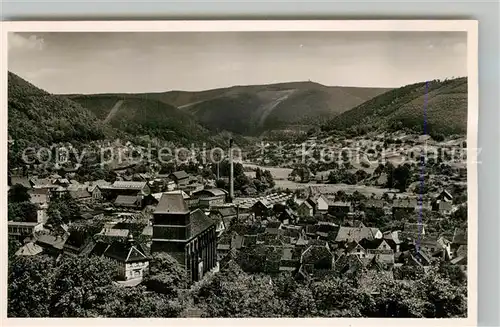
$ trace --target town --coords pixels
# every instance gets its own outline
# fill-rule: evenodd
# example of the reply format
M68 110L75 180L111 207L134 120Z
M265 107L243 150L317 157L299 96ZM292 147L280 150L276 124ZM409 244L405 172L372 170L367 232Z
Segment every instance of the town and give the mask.
M476 318L468 302L475 283L475 241L471 221L477 213L477 198L469 183L475 182L477 157L474 111L468 112L476 79L470 80L469 31L330 30L322 32L299 30L244 31L70 32L10 32L8 42L7 219L8 242L7 315L13 318L443 318Z
M466 175L460 167L461 157L452 157L445 151L457 147L462 150L462 138L441 143L424 137L417 145L438 147L423 176L418 163L390 163L395 151L384 165L379 154L376 164L354 166L358 163L348 161L299 165L284 170L278 178L270 172L280 167L261 168L257 165L270 163L224 160L217 164L184 163L168 166L172 171L155 171L152 164L138 173L136 168L144 163L111 169L101 180L82 180L77 169L59 169L46 163L11 172L9 178L9 254L10 258L21 257L49 256L58 261L65 257L78 258L101 257L109 259L117 272L114 283L123 287L139 287L145 280L153 291L157 286L150 282L158 255L166 254L177 261L186 279L186 288L210 282L220 272L236 264L244 273L277 276L284 273L294 281L310 283L332 275L359 281L368 274L379 274L394 280L408 281L421 279L430 268L451 269L466 279L467 263L467 216ZM385 137L385 145L402 140L395 134ZM315 137L305 141L307 145L328 143ZM334 145L339 149L351 144L350 140L343 140ZM343 181L346 173L354 176L354 182ZM372 286L370 295L381 292ZM333 169L317 171L323 165ZM30 169L43 174L32 175ZM186 169L173 171L177 167Z

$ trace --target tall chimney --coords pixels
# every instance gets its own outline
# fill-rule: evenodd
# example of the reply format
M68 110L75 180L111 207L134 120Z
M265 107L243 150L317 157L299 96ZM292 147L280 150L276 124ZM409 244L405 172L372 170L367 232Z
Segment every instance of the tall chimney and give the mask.
M230 166L229 183L229 202L232 203L234 196L234 171L232 153L233 144L233 140L231 137L229 145L229 162Z

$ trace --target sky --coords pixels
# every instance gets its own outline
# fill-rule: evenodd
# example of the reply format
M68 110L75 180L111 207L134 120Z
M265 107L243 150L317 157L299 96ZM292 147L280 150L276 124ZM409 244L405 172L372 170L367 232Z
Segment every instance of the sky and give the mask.
M175 90L196 91L237 85L266 84L309 80L329 86L396 87L428 80L467 76L467 48L465 32L202 32L114 32L89 33L85 32L56 32L52 33L8 33L8 64L9 70L48 92L61 94L120 93L161 92Z

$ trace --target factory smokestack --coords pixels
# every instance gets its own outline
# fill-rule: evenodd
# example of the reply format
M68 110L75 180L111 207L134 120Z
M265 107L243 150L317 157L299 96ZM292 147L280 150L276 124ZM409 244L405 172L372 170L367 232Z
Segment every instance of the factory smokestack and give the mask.
M232 203L234 196L234 177L233 156L232 152L233 144L233 140L231 137L229 144L229 163L230 167L229 182L229 202Z

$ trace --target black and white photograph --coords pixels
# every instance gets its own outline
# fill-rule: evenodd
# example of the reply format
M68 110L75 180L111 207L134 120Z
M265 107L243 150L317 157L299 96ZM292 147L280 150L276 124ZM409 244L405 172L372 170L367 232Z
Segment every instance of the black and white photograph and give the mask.
M7 176L4 262L7 318L198 318L201 324L209 318L349 318L349 323L378 324L390 319L409 318L423 326L430 317L454 326L466 325L476 318L477 240L477 93L477 21L203 21L145 22L19 22L4 26L4 94L2 98L7 151L4 159Z

